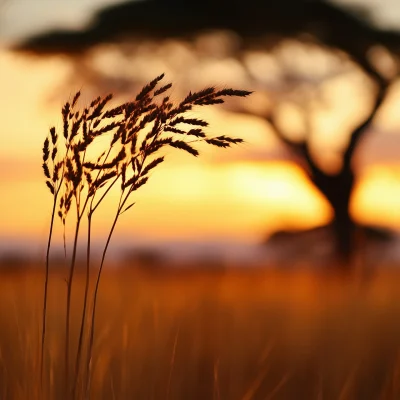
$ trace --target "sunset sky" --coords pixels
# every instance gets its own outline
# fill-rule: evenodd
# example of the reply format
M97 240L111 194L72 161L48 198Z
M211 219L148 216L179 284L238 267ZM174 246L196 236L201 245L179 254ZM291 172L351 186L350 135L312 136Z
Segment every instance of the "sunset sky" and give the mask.
M116 233L129 244L137 240L150 241L226 241L245 243L257 243L269 233L282 228L304 228L323 224L329 220L331 212L326 201L308 181L303 171L291 161L289 155L273 135L267 123L254 117L248 118L215 108L198 115L210 121L212 131L244 138L246 143L235 148L226 150L204 148L202 156L197 159L171 151L167 155L167 163L154 172L148 185L140 190L135 207L121 219ZM41 166L41 148L49 127L61 125L61 106L79 87L71 85L69 93L56 94L58 86L64 90L63 84L71 72L71 64L67 59L54 57L42 59L13 54L4 45L0 50L1 93L0 100L0 222L0 240L4 243L28 241L45 244L50 215L51 197L44 183ZM378 117L378 121L360 150L358 157L360 167L358 181L352 204L353 215L360 221L384 225L396 229L400 229L400 167L397 162L400 146L397 136L400 126L398 90L394 90L390 100ZM6 42L36 31L59 26L78 28L88 21L93 10L112 1L108 0L60 2L60 6L69 3L64 13L46 6L50 1L35 1L35 7L30 10L28 1L10 0L0 6L1 36ZM328 87L332 102L339 111L336 115L321 119L322 128L326 127L326 145L339 141L333 124L346 120L346 113L358 113L366 101L363 96L354 101L339 83L331 91ZM98 214L96 236L103 237L114 211L114 195ZM390 4L392 12L380 11L377 15L381 23L387 16L400 19L400 6L381 1L383 11ZM32 23L25 23L28 16ZM372 8L377 5L371 0Z

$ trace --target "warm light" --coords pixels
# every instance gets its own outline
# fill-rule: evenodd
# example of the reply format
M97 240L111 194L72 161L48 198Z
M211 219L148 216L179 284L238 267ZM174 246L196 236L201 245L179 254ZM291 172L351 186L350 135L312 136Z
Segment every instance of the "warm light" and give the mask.
M260 208L260 216L267 213L272 214L267 218L271 223L274 219L279 220L279 224L289 228L299 228L326 223L331 217L331 210L323 196L311 185L304 172L298 167L292 164L283 162L232 165L229 169L232 191L240 198L252 204L252 207Z
M270 160L286 154L266 122L256 117L248 117L210 108L201 115L210 122L210 134L226 134L245 138L246 143L222 152L207 146L202 147L203 157L198 159L172 151L167 151L167 161L161 168L154 171L149 182L133 200L137 203L119 222L116 233L128 238L208 240L219 238L254 242L277 229L294 228L301 229L323 224L330 220L332 212L326 200L312 185L303 170L288 160L279 162ZM33 237L44 243L48 227L51 196L44 184L41 168L41 150L44 138L50 126L61 127L60 110L62 102L80 87L71 87L70 92L55 102L46 102L44 96L53 92L65 78L69 70L68 61L61 59L26 59L2 50L0 54L1 73L7 77L2 84L1 108L0 185L0 237ZM357 220L386 225L396 228L400 226L400 174L390 166L376 166L365 170L353 196L351 210ZM94 231L97 237L104 237L115 211L117 196L115 191L99 210ZM333 138L336 129L326 130L326 144ZM61 232L59 224L55 233L58 239Z
M362 181L358 186L353 197L351 207L351 212L357 219L366 223L384 225L398 230L400 223L400 171L398 166L392 166L376 165L369 168L364 175Z

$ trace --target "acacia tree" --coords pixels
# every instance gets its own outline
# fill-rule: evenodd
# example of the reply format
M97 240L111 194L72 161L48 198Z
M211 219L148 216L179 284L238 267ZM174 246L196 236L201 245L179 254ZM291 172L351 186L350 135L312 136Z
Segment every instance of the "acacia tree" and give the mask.
M299 164L304 168L309 178L330 204L333 212L332 227L336 253L343 265L349 265L355 249L355 231L356 225L350 213L349 206L355 183L355 174L353 160L355 152L362 138L368 130L377 113L385 99L391 81L385 78L377 72L369 75L375 82L376 92L372 107L367 116L352 130L347 144L341 153L341 165L338 170L333 173L326 171L317 161L310 148L310 138L312 131L311 124L307 124L307 134L300 140L291 139L280 126L275 119L273 112L265 117L277 136L294 154L300 160ZM304 118L310 118L309 114Z

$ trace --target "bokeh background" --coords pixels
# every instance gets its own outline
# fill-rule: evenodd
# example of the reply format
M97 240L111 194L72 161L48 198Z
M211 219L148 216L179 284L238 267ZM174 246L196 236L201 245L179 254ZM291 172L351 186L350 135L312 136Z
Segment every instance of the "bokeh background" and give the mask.
M41 358L45 256L52 201L42 172L42 146L51 126L62 129L61 107L81 89L82 105L100 95L114 93L116 102L130 100L146 82L164 72L173 85L172 99L211 85L254 91L247 99L229 99L226 103L192 115L210 121L209 134L242 137L246 142L228 149L204 147L200 158L168 150L165 164L155 170L148 183L137 192L135 206L121 216L112 239L100 285L94 329L93 357L83 357L82 362L91 361L92 374L81 373L81 383L88 388L92 399L262 400L269 399L400 399L400 311L399 268L400 254L400 88L399 84L400 4L397 0L279 0L146 0L142 1L82 0L0 0L0 399L67 399L68 371L74 372L79 330L91 323L81 316L87 281L90 311L100 255L115 209L116 193L111 193L94 217L92 270L84 271L85 226L81 226L76 273L71 281L71 314L69 319L66 286L74 224L72 217L67 227L67 260L63 255L62 228L58 222L51 247L46 336Z
M356 62L321 40L317 14L303 33L285 31L288 22L279 22L269 31L271 23L268 7L261 2L251 2L261 17L252 23L247 20L236 29L237 12L251 7L238 0L230 12L224 2L180 2L89 0L68 2L3 0L0 7L0 70L1 74L0 123L0 251L6 253L22 251L36 256L43 254L49 221L50 198L41 171L41 146L50 126L61 124L61 105L80 89L86 99L113 91L117 100L129 98L146 82L163 72L174 85L173 97L179 98L187 92L212 85L253 90L254 94L243 102L229 101L226 106L198 112L211 122L211 132L243 137L245 144L223 151L207 147L199 160L171 152L165 165L154 173L149 184L138 193L136 206L120 220L112 250L141 247L194 256L208 254L235 259L284 261L288 258L326 257L330 244L313 237L296 234L331 223L334 213L324 194L310 181L301 159L279 137L267 117L272 114L288 140L296 142L308 137L313 156L322 170L331 175L340 167L341 153L346 147L353 128L368 114L376 94L374 83ZM400 227L400 172L398 162L400 147L399 87L394 77L383 104L357 146L353 161L356 174L349 206L352 218L358 224L378 227L391 243L377 253L393 261L398 256L396 235ZM305 2L333 10L368 27L366 37L371 33L369 56L388 74L397 62L395 38L390 52L380 44L378 32L400 30L400 7L395 0L378 1L368 0L326 2ZM98 214L95 240L100 244L114 211L112 200ZM120 24L112 20L122 9L131 14ZM307 20L307 7L288 1L287 9L301 7ZM61 231L57 231L56 242L61 245ZM326 237L318 229L316 237ZM175 17L176 25L167 22Z

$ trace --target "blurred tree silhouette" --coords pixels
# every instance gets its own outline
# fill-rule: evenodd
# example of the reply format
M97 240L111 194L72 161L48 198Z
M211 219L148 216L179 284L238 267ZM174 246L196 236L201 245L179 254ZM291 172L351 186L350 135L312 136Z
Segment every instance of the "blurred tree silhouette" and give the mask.
M348 264L355 248L355 224L349 212L349 204L355 181L353 160L355 151L387 96L388 90L398 74L398 56L400 52L400 33L376 27L365 10L359 9L351 12L329 2L320 0L285 0L269 2L260 0L204 0L200 1L168 0L151 0L139 2L130 2L107 8L100 12L86 30L78 32L56 31L30 39L15 49L41 54L64 53L78 56L81 65L84 54L97 44L117 42L123 37L164 39L168 37L182 38L190 42L198 33L216 29L233 32L240 38L232 56L241 63L253 84L256 79L246 64L245 55L249 49L272 52L288 39L294 39L296 43L318 48L334 55L339 62L326 73L318 77L302 74L288 76L284 85L291 85L295 92L308 78L312 93L316 93L324 81L346 72L346 66L350 65L363 74L370 86L374 88L374 101L368 113L352 130L347 143L342 150L340 166L333 172L323 168L310 144L312 125L310 121L312 114L308 106L311 102L300 100L303 106L305 125L309 128L301 139L292 139L277 118L279 102L259 113L271 125L276 134L296 155L312 181L332 206L334 216L332 227L336 240L337 255ZM104 79L99 72L91 70L89 76ZM238 111L244 111L239 106Z
M312 182L324 196L332 207L333 215L332 229L335 237L337 254L342 264L348 265L356 247L355 239L356 225L351 216L349 208L351 197L355 183L354 158L355 152L363 136L368 132L369 128L386 97L390 84L397 74L397 71L387 75L378 71L369 59L368 54L365 54L365 58L360 59L358 63L375 86L375 97L371 108L366 117L355 126L350 133L348 141L341 151L339 164L332 172L332 168L327 169L319 160L312 148L313 127L310 120L313 114L312 107L312 100L307 102L307 97L303 94L300 100L303 104L296 107L302 109L304 114L305 135L299 139L297 134L295 139L291 138L279 124L275 115L279 105L272 108L271 113L264 118L269 122L280 139L300 160L299 164L304 168Z

